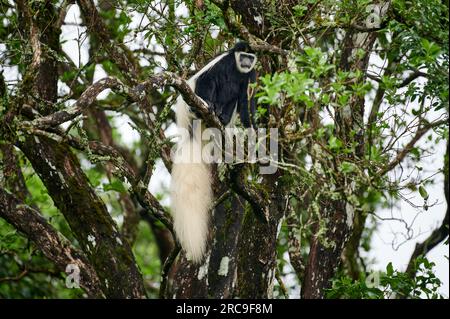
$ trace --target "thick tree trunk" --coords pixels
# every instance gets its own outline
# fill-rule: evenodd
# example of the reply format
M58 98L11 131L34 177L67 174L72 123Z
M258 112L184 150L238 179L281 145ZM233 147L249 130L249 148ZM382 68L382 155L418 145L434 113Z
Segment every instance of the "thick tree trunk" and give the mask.
M19 200L13 195L4 190L0 189L0 216L6 220L18 230L24 234L36 244L46 257L54 263L61 272L65 272L68 264L76 265L79 269L80 279L80 285L91 298L99 298L104 296L100 286L99 279L96 272L91 266L82 252L75 249L71 246L67 239L63 238L39 213Z
M347 213L344 201L336 201L326 204L331 206L323 208L322 214L322 218L328 221L326 224L327 230L323 236L313 236L310 248L310 251L306 268L301 292L302 298L309 299L322 299L325 295L325 290L331 287L331 281L341 261L341 254L350 233L350 226L347 222ZM319 226L316 223L316 233Z
M314 236L311 243L309 256L301 291L302 298L324 298L326 290L331 287L331 282L341 262L341 257L348 240L352 234L355 214L362 214L361 210L345 200L346 195L342 192L338 200L323 199L322 209L320 213L326 229L325 236ZM335 134L346 146L350 146L353 142L357 142L354 152L348 155L350 161L358 160L364 157L365 151L364 131L365 125L363 120L365 105L364 97L355 95L350 98L348 105L345 109L350 112L344 112L344 108L337 109ZM340 58L339 68L344 71L360 71L364 72L367 68L371 51L377 37L377 33L362 33L348 30L343 41L343 47ZM362 194L365 185L351 185L351 178L336 182L336 188L349 191L355 194ZM365 54L361 57L356 56L356 49L361 49ZM352 80L358 82L364 82L365 76ZM317 232L320 226L316 225Z
M254 213L247 214L242 227L239 245L239 254L237 292L237 296L241 298L272 298L274 281L277 264L277 242L282 220L287 203L280 187L275 189L275 193L271 199L269 211L269 219L267 223L263 223L255 216L259 216ZM267 185L277 185L276 181L280 176L279 172L266 179Z
M56 206L67 220L82 249L86 253L89 260L96 271L100 280L102 289L108 298L140 298L145 297L142 278L136 265L129 245L120 233L102 201L95 193L89 183L76 158L68 147L43 137L39 138L28 136L25 141L19 145L46 187Z
M145 296L142 279L127 241L120 234L105 205L95 193L80 166L78 160L67 145L61 144L47 138L27 135L17 144L28 159L46 187L56 206L65 217L81 247L98 276L101 288L107 298L141 298ZM53 104L57 98L57 54L60 50L59 43L59 30L50 21L57 21L57 16L51 2L36 3L42 8L31 8L40 11L37 17L31 14L31 9L27 7L23 7L30 31L31 43L33 50L33 62L27 71L26 84L30 84L36 95L45 102L39 104L41 113L45 116L53 111Z
M204 262L200 265L195 265L188 261L182 256L175 267L176 271L172 276L173 277L170 295L176 298L228 298L233 297L234 289L236 282L237 260L237 253L240 248L238 244L244 211L243 200L233 195L220 204L216 206L212 220L211 225L210 241L211 243L205 256Z

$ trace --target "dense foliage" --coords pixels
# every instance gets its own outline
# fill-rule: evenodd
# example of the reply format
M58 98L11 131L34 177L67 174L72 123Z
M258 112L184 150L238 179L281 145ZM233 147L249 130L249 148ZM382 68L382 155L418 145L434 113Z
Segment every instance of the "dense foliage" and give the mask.
M405 241L416 239L402 215L382 219L378 213L406 200L414 211L425 213L434 205L427 190L433 183L448 185L449 33L448 1L293 0L274 1L164 0L77 0L0 0L0 294L0 298L169 297L439 298L441 282L434 274L434 265L425 255L448 238L448 207L443 221L424 241L417 244L406 269L394 269L390 263L383 272L373 272L372 261L360 253L372 251L371 239L379 224L400 221L406 224ZM233 46L237 38L248 41L259 56L257 92L259 127L278 128L278 172L269 176L259 175L258 164L225 165L215 171L215 212L211 227L211 245L206 263L196 266L189 263L172 237L168 190L175 115L172 107L178 94L190 95L176 80L186 79L217 54ZM72 271L65 266L74 263L81 267L81 286L70 290ZM427 156L446 153L444 167L426 167ZM264 212L268 212L267 225L260 221ZM448 203L448 186L443 189Z

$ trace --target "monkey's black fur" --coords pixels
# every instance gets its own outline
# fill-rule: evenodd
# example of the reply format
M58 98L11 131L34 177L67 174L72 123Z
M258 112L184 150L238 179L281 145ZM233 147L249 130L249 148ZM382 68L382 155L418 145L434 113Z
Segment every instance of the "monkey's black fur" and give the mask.
M195 115L187 103L179 95L176 106L177 124L179 128L186 130L190 133L189 138L180 138L177 149L174 153L171 184L171 199L174 229L178 239L188 258L196 263L201 262L207 247L209 221L213 198L211 166L200 157L200 162L191 153L202 148L202 140L192 135ZM254 119L256 106L254 96L248 96L249 84L256 82L256 73L254 69L257 58L246 43L238 43L234 48L211 61L187 81L191 89L208 104L210 111L215 113L225 127L229 125L235 111L239 112L242 124L246 127L255 126Z
M203 99L215 113L221 121L223 125L227 125L230 121L236 106L240 116L242 124L246 127L256 127L255 120L256 104L254 94L249 98L248 93L249 83L256 83L256 73L254 69L247 73L240 72L236 64L235 52L254 53L246 42L240 42L207 71L200 75L196 83L195 93Z

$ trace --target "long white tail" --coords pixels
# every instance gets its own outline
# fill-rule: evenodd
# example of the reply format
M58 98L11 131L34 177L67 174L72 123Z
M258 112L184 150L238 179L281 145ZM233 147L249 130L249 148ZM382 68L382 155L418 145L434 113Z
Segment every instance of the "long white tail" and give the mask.
M188 258L194 262L200 262L204 254L206 248L209 226L209 219L212 199L211 178L211 173L209 165L203 162L201 158L201 140L190 135L188 138L181 139L178 145L178 149L174 156L173 161L171 187L171 201L175 232L181 245L185 251ZM192 119L192 115L189 111L188 107L181 97L177 101L176 111L177 119L177 125L183 129L188 129Z

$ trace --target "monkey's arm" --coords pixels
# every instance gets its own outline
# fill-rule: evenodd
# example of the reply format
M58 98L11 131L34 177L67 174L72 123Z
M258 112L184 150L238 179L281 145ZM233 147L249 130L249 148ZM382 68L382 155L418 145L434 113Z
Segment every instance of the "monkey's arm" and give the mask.
M239 97L238 105L242 124L247 128L252 126L256 128L255 118L256 112L256 103L255 98L254 89L248 85L241 89ZM256 73L253 69L249 76L249 84L256 83Z
M255 91L256 90L255 87L252 87L248 89L248 92L251 92L250 103L251 121L254 128L257 128L256 121L256 114L257 108L256 104ZM254 70L252 70L250 76L250 78L249 83L253 85L254 84L256 84L256 71Z
M236 96L234 100L229 97L235 96L238 91L238 85L235 83L228 83L224 85L225 81L223 77L218 76L214 77L209 72L202 75L197 81L196 94L204 100L208 104L209 108L220 120L223 125L227 125L230 121L236 106Z
M213 111L217 114L216 108L213 102L216 93L216 89L217 87L215 81L210 77L206 74L204 74L198 78L196 85L195 92L208 106L210 110L210 112L214 112ZM195 110L191 110L195 113L196 113ZM196 114L197 116L200 114Z

